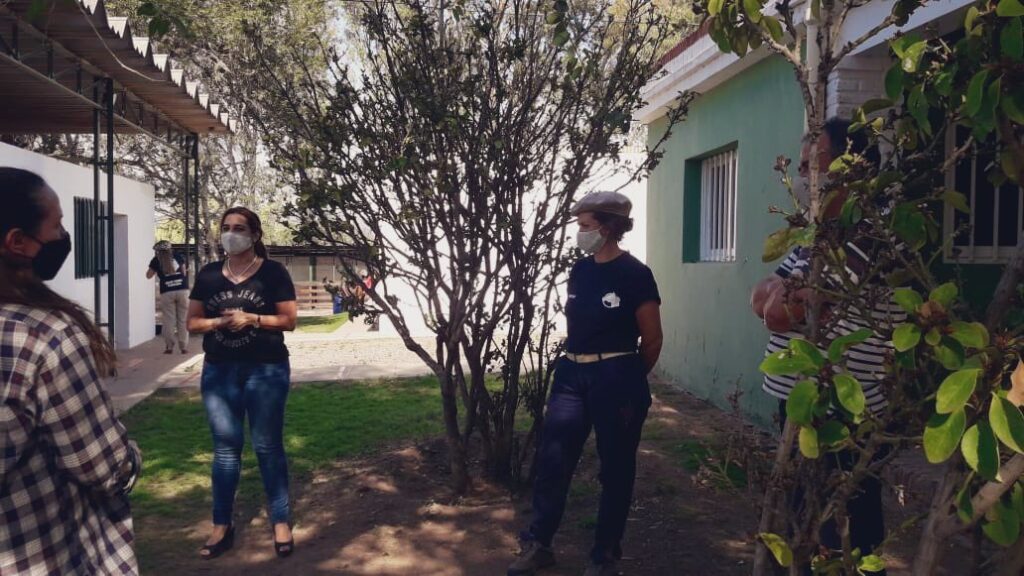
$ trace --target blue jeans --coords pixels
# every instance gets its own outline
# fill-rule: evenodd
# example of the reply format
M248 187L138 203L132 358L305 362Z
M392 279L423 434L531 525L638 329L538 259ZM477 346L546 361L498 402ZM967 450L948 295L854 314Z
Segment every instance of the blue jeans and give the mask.
M547 407L538 458L538 468L533 497L533 521L525 537L549 547L562 519L572 478L591 428L595 429L600 463L599 477L602 487L592 559L597 564L622 557L621 544L632 499L636 470L636 455L651 398L643 363L639 355L630 355L587 364L577 364L563 358L557 366Z
M283 441L284 410L290 384L290 366L288 362L271 364L250 362L206 362L203 368L201 383L202 396L213 438L214 454L212 470L213 504L213 523L219 525L231 525L234 500L240 476L244 437L243 420L248 415L252 445L257 457L268 503L271 524L289 522L288 470Z

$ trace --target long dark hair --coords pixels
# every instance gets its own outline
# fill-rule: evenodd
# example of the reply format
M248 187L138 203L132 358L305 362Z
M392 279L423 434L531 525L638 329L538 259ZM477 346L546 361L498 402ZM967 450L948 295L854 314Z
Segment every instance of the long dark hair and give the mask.
M116 366L116 355L109 341L81 307L53 291L34 273L29 262L23 259L0 256L0 304L14 304L61 313L66 316L87 335L98 372L102 376L113 376ZM0 239L5 238L10 231L19 229L36 236L45 214L42 202L42 192L47 186L46 182L38 175L28 171L9 167L0 167L0 196L4 203L4 209L0 211Z
M254 243L254 251L257 256L265 259L269 258L268 252L263 241L264 234L260 218L256 213L249 209L244 207L237 206L227 210L222 217L221 227L229 215L236 214L243 216L246 220L250 230L254 235L258 235L258 239Z

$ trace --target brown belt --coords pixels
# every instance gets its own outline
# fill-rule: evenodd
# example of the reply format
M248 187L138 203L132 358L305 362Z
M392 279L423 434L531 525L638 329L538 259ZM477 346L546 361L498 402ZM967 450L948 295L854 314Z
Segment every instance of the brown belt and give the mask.
M613 358L636 354L632 352L616 352L614 353L580 354L566 353L565 357L572 362L580 364L592 363Z

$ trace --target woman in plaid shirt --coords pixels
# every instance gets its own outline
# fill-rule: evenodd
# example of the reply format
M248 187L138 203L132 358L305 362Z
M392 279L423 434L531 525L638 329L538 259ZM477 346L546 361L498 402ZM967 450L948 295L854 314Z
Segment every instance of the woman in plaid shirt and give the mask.
M111 346L82 309L48 288L44 282L54 278L71 251L71 239L61 224L62 213L57 194L38 176L22 169L0 168L0 273L0 437L0 575L137 575L131 518L127 496L141 467L141 455L117 418L100 378L113 372L115 359Z

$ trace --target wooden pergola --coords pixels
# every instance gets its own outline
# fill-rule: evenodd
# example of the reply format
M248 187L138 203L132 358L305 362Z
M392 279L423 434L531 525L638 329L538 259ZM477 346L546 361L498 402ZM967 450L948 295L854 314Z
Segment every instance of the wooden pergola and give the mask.
M0 134L92 134L95 216L97 228L106 227L107 234L98 236L93 247L95 262L106 261L106 266L95 275L95 317L113 339L114 281L107 282L107 319L101 322L102 275L112 279L115 265L113 243L115 134L146 134L153 142L169 149L182 158L182 187L186 246L199 239L198 185L199 137L232 132L235 121L221 104L214 103L169 55L156 53L150 39L134 35L127 18L108 15L103 0L53 1L42 14L29 22L32 0L9 0L0 4ZM106 172L106 202L103 206L100 196L102 172ZM101 154L101 135L105 136L105 152ZM198 269L198 250L192 251L196 258L194 269Z

